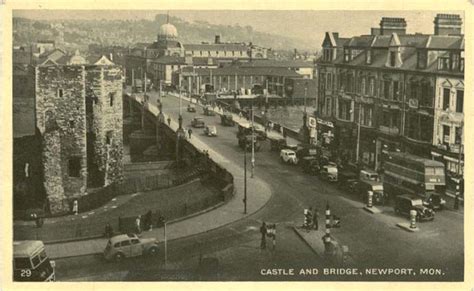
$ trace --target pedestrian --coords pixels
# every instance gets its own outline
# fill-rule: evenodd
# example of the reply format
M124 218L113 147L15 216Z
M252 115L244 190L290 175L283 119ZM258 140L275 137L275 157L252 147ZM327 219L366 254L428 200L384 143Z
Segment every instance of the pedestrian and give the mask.
M170 126L171 120L170 116L169 118L168 116L167 121L169 126Z
M313 218L313 211L312 207L310 207L306 214L307 220L306 218L307 223L306 227L307 231L308 233L311 228L312 228Z
M43 219L40 217L35 213L34 213L31 215L32 217L35 221L36 226L37 228L41 228L43 224Z
M459 195L455 195L454 202L454 209L457 210L459 209Z
M266 247L266 242L267 228L265 222L262 222L262 224L260 228L261 236L261 242L260 247L261 249L265 249Z
M78 201L76 198L73 202L73 206L72 211L74 214L75 215L79 214L78 213Z
M190 138L191 140L192 131L191 127L190 129L188 129L189 140Z
M145 227L148 231L151 231L152 229L152 212L150 209L146 214L144 219Z
M242 112L239 112L239 118L243 118Z
M316 207L315 208L315 212L313 216L313 229L318 230L319 226L318 221L319 217L319 213Z
M274 251L276 247L276 224L273 224L271 230L272 246L272 250Z
M105 237L110 238L113 236L113 229L111 225L109 224L111 223L107 223L105 227L105 232L104 230Z
M141 217L140 215L138 216L137 217L135 221L136 233L139 234L141 233Z

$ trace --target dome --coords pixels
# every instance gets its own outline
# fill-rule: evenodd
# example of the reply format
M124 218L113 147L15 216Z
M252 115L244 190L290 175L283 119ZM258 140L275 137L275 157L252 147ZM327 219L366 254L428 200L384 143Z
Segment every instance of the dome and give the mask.
M175 26L169 23L168 23L161 25L158 35L158 39L176 39L178 36L177 30Z

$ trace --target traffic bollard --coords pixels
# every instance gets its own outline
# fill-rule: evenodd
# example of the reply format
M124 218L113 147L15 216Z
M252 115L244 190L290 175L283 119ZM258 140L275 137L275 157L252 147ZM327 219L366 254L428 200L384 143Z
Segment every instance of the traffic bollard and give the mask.
M416 210L410 210L410 228L416 228L416 217L417 213Z
M368 191L367 207L371 208L373 205L373 193L372 191Z

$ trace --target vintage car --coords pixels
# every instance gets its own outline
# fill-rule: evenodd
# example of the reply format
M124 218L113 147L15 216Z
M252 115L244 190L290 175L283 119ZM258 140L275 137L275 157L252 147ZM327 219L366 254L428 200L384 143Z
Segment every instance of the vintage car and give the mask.
M402 195L398 195L395 200L395 204L394 209L396 213L400 214L409 218L411 209L417 211L416 218L417 221L430 221L434 220L434 211L431 209L423 205L423 201L421 198L407 194Z
M306 156L299 159L299 162L303 170L303 172L308 173L313 175L317 175L320 171L320 167L318 158L314 156Z
M217 131L216 126L206 126L204 130L204 134L208 136L213 136L213 137L217 136Z
M294 150L286 149L282 149L280 152L280 157L281 161L286 163L296 165L297 163L297 159L296 154Z
M111 260L119 261L127 257L131 257L145 255L154 256L158 254L158 241L154 238L140 238L135 234L122 234L110 238L107 244L103 254L105 259L110 261Z
M356 185L355 187L355 191L360 195L362 201L367 202L368 198L368 193L370 190L373 194L372 198L373 204L380 205L384 205L386 201L386 198L383 189L383 183L379 181L367 180L359 180Z
M234 126L235 124L235 122L233 120L233 115L230 113L225 113L221 115L221 124L225 126Z
M204 120L200 117L194 117L192 121L191 122L191 126L195 128L203 128L205 125Z
M187 109L188 112L196 112L196 108L195 105L191 104L188 104Z
M325 165L321 168L320 175L323 180L326 180L330 182L337 182L338 180L338 169L336 164L330 162L329 164Z
M423 205L429 208L436 210L441 210L445 207L446 201L445 199L441 198L441 196L439 193L433 192L427 192L423 200Z
M204 107L203 110L204 115L209 116L214 116L215 114L215 113L212 108L212 107L208 105Z

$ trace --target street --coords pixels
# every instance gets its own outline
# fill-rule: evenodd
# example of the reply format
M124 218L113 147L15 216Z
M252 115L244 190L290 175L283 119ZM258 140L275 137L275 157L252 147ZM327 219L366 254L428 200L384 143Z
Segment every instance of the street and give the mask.
M229 280L383 280L455 281L463 279L463 214L448 210L437 213L434 222L419 223L420 232L411 233L396 227L397 222L407 222L407 218L396 215L392 207L381 207L384 213L372 214L364 211L358 196L343 192L334 185L302 172L301 167L282 164L278 158L278 153L270 151L269 142L264 142L261 150L256 152L255 175L271 187L273 196L263 209L242 220L208 232L168 243L168 270L183 270L179 278L174 277L167 280L191 280L191 270L197 268L200 256L219 258L220 279ZM412 268L417 271L423 268L441 269L441 274L418 276L396 276L392 275L364 276L290 276L284 275L268 276L262 275L262 269L277 268L324 268L322 261L295 233L291 228L303 224L303 208L314 207L319 210L319 225L324 228L324 211L328 203L332 213L341 217L341 228L332 229L332 234L342 244L348 246L350 255L359 269L366 268ZM77 257L57 260L57 280L92 280L96 281L119 280L156 280L164 266L162 248L161 255L156 258L137 258L118 263L107 263L97 256ZM243 166L243 151L238 147L236 135L237 127L225 127L221 125L219 116L204 116L202 109L197 105L197 113L186 112L187 101L182 100L183 125L187 130L194 115L202 117L206 124L217 126L217 137L206 137L200 129L193 129L192 139L199 138L213 150L224 156L232 163ZM277 247L275 251L259 250L260 238L259 227L262 221L277 224ZM177 121L179 112L179 102L177 98L170 96L163 98L163 111ZM250 154L247 154L248 176L250 180ZM259 193L248 193L248 203L252 204L252 197ZM156 92L151 92L151 100L156 100Z

